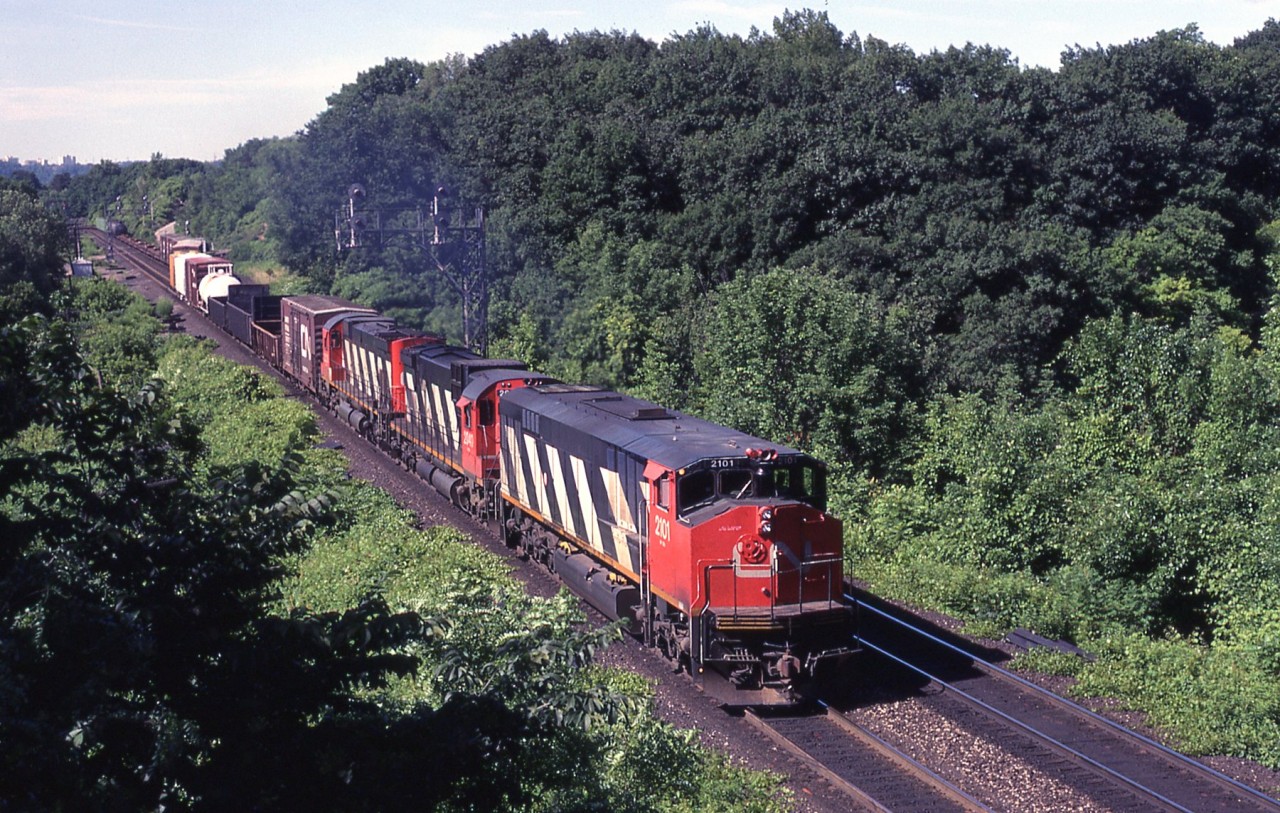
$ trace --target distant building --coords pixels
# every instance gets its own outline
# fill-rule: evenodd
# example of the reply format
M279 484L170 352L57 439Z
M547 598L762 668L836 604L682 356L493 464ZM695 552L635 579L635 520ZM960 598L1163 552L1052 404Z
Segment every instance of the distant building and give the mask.
M56 174L65 174L73 177L87 173L91 169L90 165L79 164L75 156L68 155L62 157L60 162L51 162L47 160L22 159L14 156L9 156L0 160L0 177L8 177L19 171L31 172L42 185L48 185Z

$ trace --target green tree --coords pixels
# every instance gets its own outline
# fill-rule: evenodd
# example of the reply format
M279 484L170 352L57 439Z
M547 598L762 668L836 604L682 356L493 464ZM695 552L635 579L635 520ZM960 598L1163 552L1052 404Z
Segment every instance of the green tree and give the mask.
M878 477L897 468L913 425L912 346L909 321L871 298L842 289L838 281L816 269L804 276L780 270L723 286L697 326L694 364L699 411L710 419L807 450Z
M156 363L160 329L155 308L114 281L94 277L94 279L71 279L66 301L68 315L78 327L78 348L97 375L124 391L134 391L141 388L154 373Z
M1184 324L1195 314L1205 314L1226 323L1244 327L1248 322L1242 303L1232 292L1233 283L1241 292L1258 286L1246 282L1249 260L1230 251L1227 234L1231 226L1222 216L1194 207L1171 207L1152 219L1147 227L1136 234L1116 241L1106 252L1108 262L1116 268L1116 274L1130 281L1124 286L1139 295L1145 312Z
M60 284L63 264L71 247L65 223L61 219L41 206L34 195L11 189L0 188L0 326L33 312L50 312L50 297Z

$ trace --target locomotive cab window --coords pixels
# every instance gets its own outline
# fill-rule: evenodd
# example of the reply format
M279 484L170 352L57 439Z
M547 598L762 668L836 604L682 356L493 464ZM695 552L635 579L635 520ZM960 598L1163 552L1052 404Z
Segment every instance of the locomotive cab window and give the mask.
M783 465L768 464L764 465L695 470L682 476L677 483L678 511L682 516L720 500L773 499L795 500L825 510L825 473L809 461Z
M739 499L752 495L752 472L747 469L727 469L719 473L718 493L722 496Z
M774 497L797 500L824 509L826 500L825 475L822 470L809 463L798 463L790 466L779 466L766 470L760 477L760 495L766 497Z
M482 426L491 426L495 423L496 416L493 403L487 400L478 401L479 409L479 421Z
M671 477L665 474L655 483L657 505L660 509L667 510L670 505Z
M679 514L683 515L698 507L711 503L715 498L716 494L714 473L709 470L700 470L686 474L680 478L677 489Z
M827 500L825 470L812 466L804 466L801 472L801 479L803 483L803 489L809 503L825 511Z

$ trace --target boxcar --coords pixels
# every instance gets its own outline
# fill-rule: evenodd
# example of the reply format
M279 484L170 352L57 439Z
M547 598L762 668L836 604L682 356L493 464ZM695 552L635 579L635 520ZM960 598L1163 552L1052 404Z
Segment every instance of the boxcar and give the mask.
M320 370L321 366L323 330L325 323L341 313L377 315L372 309L362 307L338 297L326 295L304 295L283 298L281 306L279 365L281 369L312 392L322 395L328 394L321 386Z

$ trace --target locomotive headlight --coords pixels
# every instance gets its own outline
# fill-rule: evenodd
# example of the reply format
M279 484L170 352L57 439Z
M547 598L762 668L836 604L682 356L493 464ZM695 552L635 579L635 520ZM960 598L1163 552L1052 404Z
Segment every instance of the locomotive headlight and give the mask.
M772 519L775 511L770 507L765 507L760 512L760 524L759 528L761 535L768 535L773 531Z

